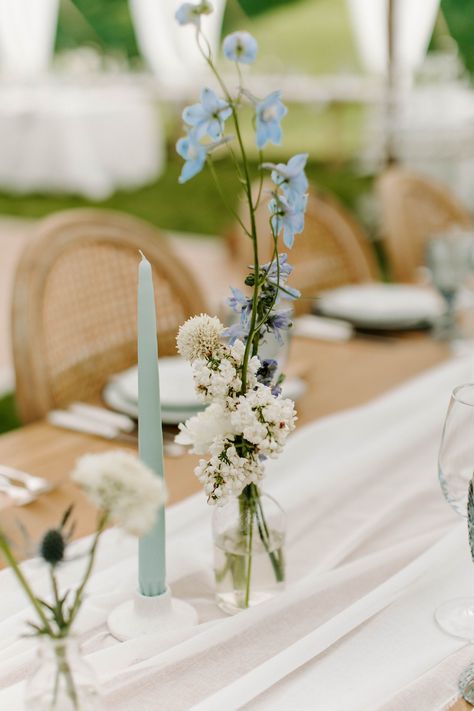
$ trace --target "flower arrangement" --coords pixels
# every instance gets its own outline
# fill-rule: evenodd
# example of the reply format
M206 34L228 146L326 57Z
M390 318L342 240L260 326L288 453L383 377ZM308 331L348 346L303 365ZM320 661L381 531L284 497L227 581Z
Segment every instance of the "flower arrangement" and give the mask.
M276 579L284 580L283 559L274 554L262 506L260 487L264 474L264 461L280 454L288 436L295 427L296 415L293 402L281 396L282 376L277 375L278 368L276 360L259 358L259 347L270 334L282 343L282 333L291 327L291 308L281 303L299 298L299 292L287 284L292 270L286 253L277 253L280 234L287 249L292 247L296 235L303 232L308 183L304 170L308 156L304 154L295 155L286 163L264 163L262 151L268 143L280 144L282 137L281 122L287 112L278 90L260 99L244 87L241 66L255 62L258 50L257 41L248 32L235 32L223 39L224 56L235 64L238 86L234 94L230 91L217 68L208 43L201 29L201 18L213 10L210 3L204 0L198 3L185 3L175 12L179 24L193 26L198 47L220 89L221 97L210 88L202 89L200 102L185 108L182 115L187 134L177 141L177 152L185 160L178 182L183 183L194 178L207 164L219 190L219 183L213 163L214 152L219 148L227 150L236 167L237 179L243 187L248 210L248 221L233 213L253 247L253 264L244 282L251 294L232 288L228 304L238 316L238 322L227 328L216 318L203 314L190 319L180 328L177 340L178 351L192 366L196 392L207 408L181 425L177 441L190 446L195 453L209 455L200 461L195 472L203 485L209 504L223 506L234 497L239 497L241 536L248 546L244 574L240 566L239 576L245 585L241 607L248 607L250 599L251 551L254 523L265 549L270 557ZM273 241L273 254L270 262L261 265L255 213L265 198L264 179L269 170L273 186L268 199L269 227ZM252 107L256 146L259 154L258 188L254 197L249 164L241 130L239 112L244 105ZM227 122L232 124L233 135L226 132Z
M72 627L83 604L87 585L93 569L100 538L109 523L114 523L132 536L142 536L150 530L154 523L158 509L164 502L166 494L162 480L130 453L120 450L99 454L85 455L79 459L71 476L78 486L84 490L98 509L98 515L96 529L86 556L87 560L81 582L75 590L61 590L58 569L67 562L68 545L72 536L73 528L71 524L72 506L67 509L58 527L47 531L40 541L38 554L47 566L51 587L51 599L47 600L36 595L18 563L6 535L0 530L0 550L32 606L37 620L28 623L31 635L49 638L58 642L55 648L57 659L57 677L53 688L45 691L53 695L48 708L63 708L60 696L62 678L70 708L82 708L79 689L75 685L73 672L68 663L64 645L59 643L70 635Z

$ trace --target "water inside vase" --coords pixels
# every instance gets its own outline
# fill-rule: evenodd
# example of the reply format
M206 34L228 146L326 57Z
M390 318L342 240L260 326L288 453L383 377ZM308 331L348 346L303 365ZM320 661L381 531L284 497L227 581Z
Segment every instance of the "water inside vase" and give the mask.
M214 540L214 568L216 584L216 601L220 608L228 614L234 614L248 607L252 607L271 598L284 588L284 533L275 530L270 531L265 546L256 534L252 542L249 567L249 550L248 539L239 531L224 532Z

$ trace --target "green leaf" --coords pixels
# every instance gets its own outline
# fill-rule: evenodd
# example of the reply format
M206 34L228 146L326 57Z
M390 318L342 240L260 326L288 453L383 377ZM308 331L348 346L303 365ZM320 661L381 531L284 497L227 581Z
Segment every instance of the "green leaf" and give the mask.
M39 598L37 598L38 603L48 610L54 615L56 615L56 607L51 605L44 600Z
M32 622L27 621L26 624L34 630L34 634L32 635L24 635L22 636L28 637L47 634L46 629Z

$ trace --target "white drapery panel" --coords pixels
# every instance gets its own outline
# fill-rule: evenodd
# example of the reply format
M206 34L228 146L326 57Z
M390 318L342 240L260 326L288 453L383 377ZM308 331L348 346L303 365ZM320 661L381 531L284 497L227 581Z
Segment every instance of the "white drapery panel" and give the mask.
M181 0L129 0L130 8L138 43L142 54L160 82L164 85L179 87L191 83L204 67L204 61L199 53L194 40L195 29L191 26L179 26L174 17L177 7L181 4ZM202 27L214 54L218 48L223 15L225 6L225 0L213 0L214 11L210 15L202 17Z
M53 51L57 25L58 7L59 0L0 0L0 70L9 74L24 77L37 75L45 71L48 67Z
M393 0L394 12L393 24L394 28L394 60L397 72L410 76L423 60L428 46L439 7L439 0ZM358 50L364 64L369 71L376 73L385 73L388 65L388 14L389 0L347 0Z

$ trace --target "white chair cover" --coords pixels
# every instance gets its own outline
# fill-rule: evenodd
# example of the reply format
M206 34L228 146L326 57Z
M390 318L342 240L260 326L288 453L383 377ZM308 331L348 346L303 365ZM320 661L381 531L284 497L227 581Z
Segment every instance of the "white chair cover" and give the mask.
M394 50L396 67L400 73L410 76L423 60L431 35L439 6L439 0L394 0L394 31L395 35ZM371 73L385 73L388 65L388 0L347 0L358 50L365 66Z
M204 62L194 42L194 28L190 26L179 26L174 17L177 7L181 4L181 0L129 0L130 8L138 42L141 52L161 84L177 88L191 84L204 67ZM214 12L202 18L202 27L214 54L218 48L225 5L225 0L213 0Z
M0 71L19 77L29 77L40 74L45 71L48 67L53 51L57 25L58 7L58 0L0 0Z

